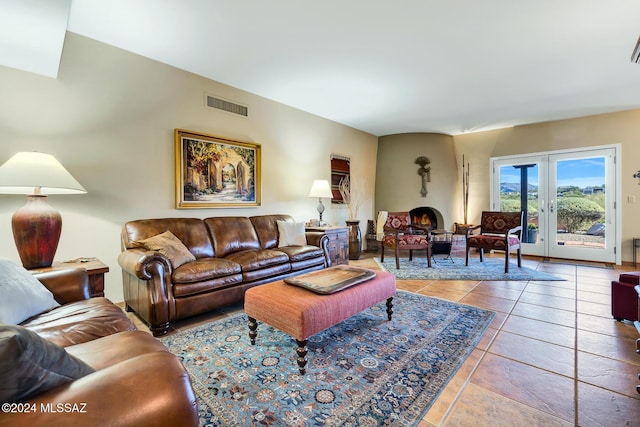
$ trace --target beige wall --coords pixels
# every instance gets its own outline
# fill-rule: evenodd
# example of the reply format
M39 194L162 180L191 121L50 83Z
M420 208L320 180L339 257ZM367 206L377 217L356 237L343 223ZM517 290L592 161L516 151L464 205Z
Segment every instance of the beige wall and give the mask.
M431 134L396 135L380 138L378 169L378 183L376 195L376 209L407 208L413 203L418 183L411 161L419 153L432 158L432 181L430 189L454 180L445 193L430 193L427 199L434 206L447 205L447 200L452 204L449 226L454 222L462 222L461 161L463 153L470 166L469 222L477 223L482 210L489 209L490 193L490 158L502 156L615 144L620 144L622 172L621 186L622 204L622 261L632 261L632 238L640 235L640 222L636 220L640 212L640 185L632 175L640 169L640 109L622 112L592 116L455 136L451 138L451 146L448 154L444 138L438 138ZM404 189L394 199L394 188L383 182L389 179L392 170L398 176L393 186ZM449 158L450 155L457 163L457 167L445 164L438 168L433 159ZM628 196L635 196L636 203L629 203Z
M470 221L478 221L480 210L489 208L489 158L509 155L615 144L621 144L621 188L622 202L620 207L622 216L622 261L632 261L632 237L640 235L640 224L636 219L640 213L640 185L632 176L640 167L640 109L621 112L591 116L574 119L543 123L472 134L455 136L454 143L457 152L466 153L472 163L471 193L473 197L470 203ZM635 196L637 203L628 203L628 196Z
M317 218L316 201L307 197L313 179L330 179L330 156L331 152L350 156L353 181L364 183L368 196L360 210L359 217L363 223L374 214L373 192L377 151L377 137L251 94L68 32L57 80L0 66L0 164L19 151L40 151L53 154L89 192L85 195L51 196L49 201L63 215L63 230L56 260L96 256L109 265L111 271L106 276L106 295L114 301L122 301L121 271L117 263L120 246L119 236L123 222L134 219L171 216L186 217L288 213L300 221ZM174 209L174 127L262 144L262 206L258 208L178 210ZM25 201L24 196L0 195L0 256L19 260L12 238L10 217ZM204 107L205 92L249 106L249 118L242 117ZM343 224L347 217L346 208L326 202L324 218L334 224Z
M456 162L452 137L447 135L430 133L407 133L380 137L378 145L378 163L376 177L376 210L397 211L404 211L423 206L434 208L442 214L445 224L437 224L441 228L452 228L453 222L457 221L456 208L456 197L452 197L458 189ZM420 167L414 161L421 156L425 156L430 160L431 174L431 181L427 183L428 194L423 198L420 192L422 187L421 176L417 173Z

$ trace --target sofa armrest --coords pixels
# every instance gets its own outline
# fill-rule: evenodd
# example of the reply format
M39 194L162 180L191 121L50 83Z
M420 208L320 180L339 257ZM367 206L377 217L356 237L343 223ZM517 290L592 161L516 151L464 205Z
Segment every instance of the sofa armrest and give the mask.
M159 252L155 251L151 251L144 249L128 249L121 252L118 258L118 261L123 271L128 273L140 279L147 280L151 280L155 271L150 267L154 264L160 263L170 275L172 268L170 261L163 255Z
M305 233L307 241L307 244L311 245L316 246L322 249L325 259L325 267L329 267L330 265L329 240L330 241L329 237L323 232L313 231L306 231Z
M72 302L89 299L91 292L87 271L81 268L71 268L69 269L34 273L34 277L44 284L44 286L52 292L57 302L63 305Z
M164 425L197 426L199 421L196 400L188 373L176 356L166 352L156 352L135 357L116 364L49 391L25 402L37 411L26 413L4 413L0 418L0 426L7 426L27 425L31 427L47 426L159 426Z
M136 248L124 250L118 257L118 262L122 269L124 297L127 311L133 309L148 325L155 337L167 333L170 321L175 314L175 300L173 296L172 279L171 280L172 269L171 264L167 258L158 252Z
M323 236L326 236L324 232L318 231L306 231L305 233L307 244L310 245L314 246L321 247L321 240Z

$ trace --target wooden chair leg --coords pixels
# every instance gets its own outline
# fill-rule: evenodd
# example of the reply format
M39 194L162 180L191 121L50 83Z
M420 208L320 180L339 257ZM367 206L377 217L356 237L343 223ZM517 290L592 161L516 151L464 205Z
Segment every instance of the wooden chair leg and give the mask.
M400 246L396 245L395 250L396 268L397 269L401 268L400 267L399 262L400 255L399 254L399 247Z
M386 246L382 244L382 241L381 244L381 262L384 262L385 247Z
M505 252L505 274L509 272L509 252L507 249Z
M466 255L465 262L465 266L468 266L469 264L469 257L470 247L467 246L466 249Z
M518 248L517 253L517 264L520 269L522 267L521 254L521 248Z
M432 252L430 244L427 248L427 262L428 268L431 268L432 266L431 257L432 259Z
M479 248L480 260L480 262L483 262L484 260L484 250L483 248Z

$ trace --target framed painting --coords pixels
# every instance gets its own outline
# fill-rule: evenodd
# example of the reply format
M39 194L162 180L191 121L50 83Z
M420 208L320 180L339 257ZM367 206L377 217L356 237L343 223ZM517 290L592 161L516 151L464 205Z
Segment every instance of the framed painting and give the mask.
M175 161L176 209L203 208L254 207L261 205L261 145L253 143L228 139L175 128Z

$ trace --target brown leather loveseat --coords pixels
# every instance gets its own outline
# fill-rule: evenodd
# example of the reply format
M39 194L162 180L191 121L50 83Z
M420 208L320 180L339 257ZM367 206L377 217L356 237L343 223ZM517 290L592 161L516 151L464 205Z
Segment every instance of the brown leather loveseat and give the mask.
M169 425L196 426L198 422L197 404L189 376L179 359L150 334L137 330L124 311L105 298L90 298L90 289L86 271L82 269L74 269L35 274L61 306L28 319L18 325L4 324L0 333L3 357L0 364L10 363L8 355L16 358L12 365L0 366L3 373L2 392L28 387L28 391L16 402L2 402L3 410L0 414L0 426L150 426ZM83 365L88 370L75 379L58 380L62 373L74 369L73 363ZM61 385L50 386L53 380Z
M128 310L133 310L148 324L155 337L164 334L168 331L171 322L204 313L243 300L245 291L251 287L305 272L322 269L329 266L328 237L320 232L304 232L304 228L287 215L264 215L248 217L175 218L147 219L127 222L122 229L122 252L118 259L123 272L124 299ZM281 234L283 226L300 226L302 243L289 245ZM165 238L160 245L156 239L161 236ZM166 240L172 243L167 248Z

